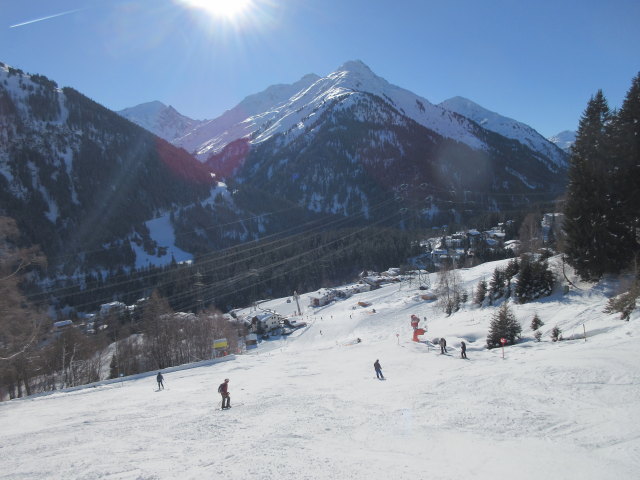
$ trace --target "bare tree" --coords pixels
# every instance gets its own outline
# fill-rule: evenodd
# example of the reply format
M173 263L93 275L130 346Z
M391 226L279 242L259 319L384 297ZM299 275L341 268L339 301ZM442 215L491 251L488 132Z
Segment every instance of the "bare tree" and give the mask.
M37 248L18 248L19 231L14 220L7 217L0 217L0 391L0 399L5 395L12 397L30 393L30 379L32 375L33 355L39 337L42 318L22 293L20 286L28 267L35 263L43 263L43 258Z
M439 305L446 314L450 315L454 312L459 310L460 306L463 301L463 294L460 277L456 269L453 269L449 266L445 264L438 273L438 277L436 290Z
M519 230L520 248L520 252L536 252L542 245L542 236L541 219L539 214L531 213L525 217Z
M144 337L144 346L145 354L152 360L154 368L166 368L172 364L171 357L172 311L167 300L160 296L161 295L155 290L145 304L142 317Z

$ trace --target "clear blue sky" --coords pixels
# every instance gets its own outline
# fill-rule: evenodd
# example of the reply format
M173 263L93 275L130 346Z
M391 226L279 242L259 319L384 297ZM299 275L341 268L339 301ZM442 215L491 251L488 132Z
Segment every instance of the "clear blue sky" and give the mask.
M307 73L326 75L348 60L360 59L383 78L437 103L455 95L466 97L491 110L529 124L546 137L568 128L574 130L590 96L602 88L611 106L618 108L633 78L640 70L640 0L517 1L513 0L252 0L245 10L231 20L208 14L182 0L0 0L0 61L30 73L40 73L65 86L70 86L109 108L117 110L157 99L196 119L213 118L251 94L277 83L292 83Z

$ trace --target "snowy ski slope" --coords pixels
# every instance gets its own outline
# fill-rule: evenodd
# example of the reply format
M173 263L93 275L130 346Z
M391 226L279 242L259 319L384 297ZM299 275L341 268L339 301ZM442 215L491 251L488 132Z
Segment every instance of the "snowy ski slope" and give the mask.
M421 301L416 284L394 284L316 309L308 307L308 294L301 296L302 319L310 324L287 338L263 342L258 349L231 362L165 374L167 390L156 392L154 377L78 391L0 403L0 479L430 479L637 479L640 466L640 379L636 341L640 333L640 315L636 312L629 323L601 311L614 286L606 281L594 286L580 284L565 295L560 292L540 302L512 306L523 327L523 342L502 351L484 349L489 322L496 307L479 308L469 304L447 319L434 302ZM427 317L428 339L445 335L451 355L443 355L426 344L411 342L410 314ZM495 262L460 272L468 290L504 262ZM221 412L217 386L228 376L233 409ZM259 305L289 314L295 310L295 303L279 298ZM542 343L534 342L529 325L535 311L544 322ZM548 332L557 324L571 340L551 343ZM379 358L386 381L376 380L372 362ZM459 343L462 338L468 343L468 360L459 359ZM356 305L359 301L372 303L367 308Z

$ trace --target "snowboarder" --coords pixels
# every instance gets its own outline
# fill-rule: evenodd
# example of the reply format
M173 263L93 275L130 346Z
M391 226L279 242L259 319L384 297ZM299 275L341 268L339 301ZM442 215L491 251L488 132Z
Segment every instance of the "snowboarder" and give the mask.
M164 378L161 372L158 372L156 379L158 384L158 390L164 389L163 380Z
M381 366L378 359L377 359L374 364L374 368L378 379L384 380L384 377L382 373Z
M446 346L446 341L444 338L440 338L439 344L441 349L441 354L443 354L447 353Z
M466 343L463 341L461 341L461 358L463 359L467 359L466 352Z
M228 390L228 384L229 380L228 378L224 380L224 381L218 388L218 392L221 394L222 398L222 404L221 408L226 409L230 408L230 393Z

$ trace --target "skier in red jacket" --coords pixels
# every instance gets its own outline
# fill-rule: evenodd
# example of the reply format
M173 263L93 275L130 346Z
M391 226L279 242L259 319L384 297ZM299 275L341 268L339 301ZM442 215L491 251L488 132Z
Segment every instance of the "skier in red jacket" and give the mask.
M228 378L224 380L224 381L218 388L218 392L221 394L222 398L222 409L226 409L230 408L230 394L228 390L228 384L229 380Z

